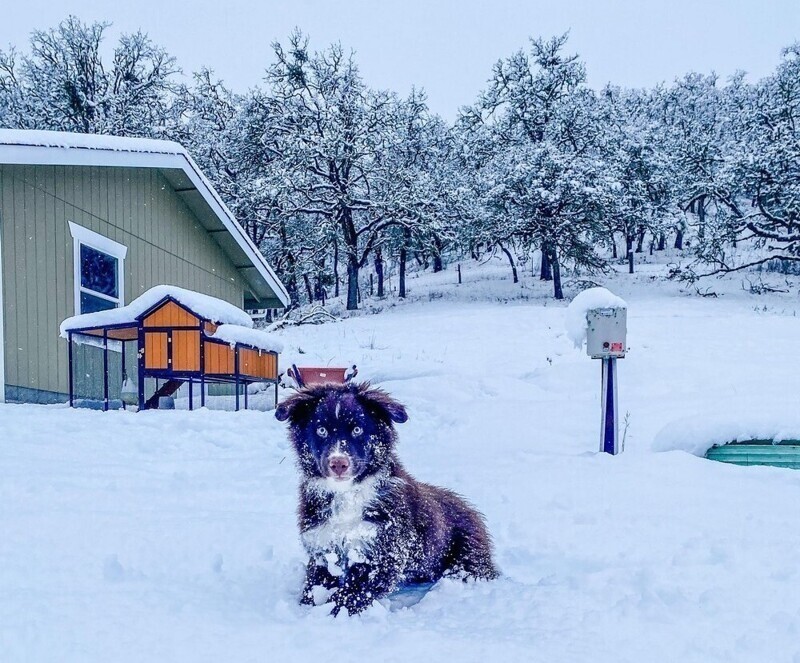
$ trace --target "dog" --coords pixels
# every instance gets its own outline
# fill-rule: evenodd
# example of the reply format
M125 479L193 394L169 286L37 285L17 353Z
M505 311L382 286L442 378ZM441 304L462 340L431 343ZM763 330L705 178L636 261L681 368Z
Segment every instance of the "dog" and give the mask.
M394 425L407 421L406 408L383 391L366 383L312 386L299 391L276 407L276 419L289 422L289 434L294 447L301 476L298 517L302 542L309 556L300 603L307 605L331 604L333 616L345 609L349 615L359 614L374 602L406 585L435 582L444 577L490 580L499 576L493 560L492 543L482 515L456 493L417 481L403 467L395 451L397 437Z

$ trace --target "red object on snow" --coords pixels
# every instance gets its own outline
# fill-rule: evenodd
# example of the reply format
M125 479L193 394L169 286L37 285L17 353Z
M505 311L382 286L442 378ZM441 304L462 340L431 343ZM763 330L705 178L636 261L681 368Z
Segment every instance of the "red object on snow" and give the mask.
M295 381L299 388L331 383L336 384L342 384L351 380L357 375L358 371L355 365L350 369L338 367L298 367L294 364L287 374Z

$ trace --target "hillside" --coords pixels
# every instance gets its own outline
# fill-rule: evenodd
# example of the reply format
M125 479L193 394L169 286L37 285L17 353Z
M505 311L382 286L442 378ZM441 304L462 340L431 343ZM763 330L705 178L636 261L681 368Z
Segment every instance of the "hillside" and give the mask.
M800 382L796 359L800 327L797 285L790 282L787 293L754 296L742 290L739 277L708 283L721 296L705 299L653 278L664 270L656 266L603 282L628 300L630 355L620 363L620 406L627 422L625 453L617 457L598 454L600 366L571 344L564 333L564 303L553 302L547 289L528 276L522 287L510 284L503 265L465 271L465 283L456 287L452 270L410 281L412 301L330 324L289 328L279 333L290 358L309 364L358 364L361 377L379 384L406 404L411 420L400 427L399 453L415 477L460 491L486 514L503 578L476 586L444 581L413 606L377 605L360 617L331 619L324 608L307 609L296 605L305 560L295 526L296 472L283 427L268 412L172 411L142 413L74 411L61 407L0 405L0 649L3 661L312 661L418 661L791 661L800 658L796 552L800 547L800 475L790 470L725 466L682 451L656 451L652 448L699 448L722 429L800 432L797 404Z

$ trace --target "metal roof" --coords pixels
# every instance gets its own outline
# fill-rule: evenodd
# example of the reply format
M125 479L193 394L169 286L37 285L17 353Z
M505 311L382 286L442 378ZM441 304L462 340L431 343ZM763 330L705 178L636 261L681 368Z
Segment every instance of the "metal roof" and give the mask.
M160 140L62 132L0 129L0 164L132 167L159 169L175 192L196 216L204 228L233 263L247 285L246 304L249 308L276 308L289 305L290 299L287 290L187 151L178 143Z

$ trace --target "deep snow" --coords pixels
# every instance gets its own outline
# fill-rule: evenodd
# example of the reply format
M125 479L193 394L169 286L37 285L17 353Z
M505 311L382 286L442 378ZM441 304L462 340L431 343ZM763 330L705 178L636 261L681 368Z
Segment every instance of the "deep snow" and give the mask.
M795 559L800 546L800 473L782 469L723 465L681 451L655 452L652 445L681 446L681 432L714 436L696 422L768 421L778 429L797 425L799 319L797 286L788 294L753 298L732 282L719 300L689 296L671 284L650 283L647 269L632 282L624 274L607 285L628 301L629 355L620 362L620 406L627 425L625 452L616 458L599 453L599 364L574 347L564 331L565 305L554 303L537 283L516 288L469 271L459 290L451 273L409 283L420 300L335 324L289 328L278 334L289 355L314 365L358 363L361 377L377 382L407 404L410 420L400 427L399 454L416 477L458 490L486 513L503 578L474 586L445 581L408 609L375 607L360 617L331 619L325 607L309 609L296 605L305 563L294 519L297 477L284 429L269 413L198 410L141 413L77 411L56 407L0 405L0 660L5 661L441 661L800 661L800 574Z

